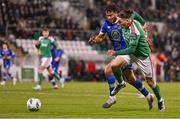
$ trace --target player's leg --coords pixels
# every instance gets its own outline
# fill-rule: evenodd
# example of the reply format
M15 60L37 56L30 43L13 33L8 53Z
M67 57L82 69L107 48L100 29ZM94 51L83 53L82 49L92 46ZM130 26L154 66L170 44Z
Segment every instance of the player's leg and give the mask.
M50 62L49 58L41 58L41 64L38 69L38 81L37 85L32 89L37 90L41 90L41 85L44 79L43 72L47 67L49 64L49 60Z
M13 76L9 69L10 69L10 65L7 69L7 75L12 79L13 83L13 85L17 85L16 84L17 79Z
M122 76L123 76L121 68L122 70L124 66L125 67L127 64L127 63L124 59L123 57L118 57L120 56L117 57L113 60L111 61L110 68L113 72L114 74L118 73L118 75L116 75L116 78L120 78L123 79ZM125 83L123 80L122 83L117 84L116 86L111 93L113 94L111 95L115 95L120 91L118 90L122 89Z
M65 83L65 79L66 78L62 77L62 71L58 66L58 72L60 79L61 87L64 88Z
M140 91L143 96L144 94L144 98L145 96L148 102L148 105L149 109L152 109L153 105L153 102L154 96L147 91L147 90L140 79L136 79L136 78L132 69L125 69L123 72L123 73L129 84L130 84L138 90Z
M112 72L110 65L110 62L105 68L105 74L106 78L109 88L109 97L107 101L101 106L104 108L109 108L114 104L116 103L116 97L111 94L111 93L114 89L115 87L115 83L116 79L113 73Z
M60 71L59 70L59 65L52 65L53 70L54 72L54 76L60 83L62 88L64 88L64 78L62 76Z
M0 84L3 86L5 85L8 77L5 67L3 70L2 76L2 80Z
M137 63L138 67L139 66L143 73L145 77L146 81L153 91L158 101L158 107L159 111L163 111L165 108L164 100L161 95L160 91L160 87L159 86L155 80L153 80L153 70L152 63L150 57L149 57L145 59L138 59L136 63Z
M53 77L54 72L52 68L51 67L50 65L47 69L48 71L48 77L51 84L53 85L54 89L58 89L58 85L56 83L54 77L53 79L54 75Z

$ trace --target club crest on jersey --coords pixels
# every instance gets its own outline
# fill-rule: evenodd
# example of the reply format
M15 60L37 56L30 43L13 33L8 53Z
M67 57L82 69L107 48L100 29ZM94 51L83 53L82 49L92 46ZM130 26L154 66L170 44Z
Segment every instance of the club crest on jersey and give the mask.
M114 40L118 40L120 37L120 32L119 34L118 30L113 30L111 34L111 35Z

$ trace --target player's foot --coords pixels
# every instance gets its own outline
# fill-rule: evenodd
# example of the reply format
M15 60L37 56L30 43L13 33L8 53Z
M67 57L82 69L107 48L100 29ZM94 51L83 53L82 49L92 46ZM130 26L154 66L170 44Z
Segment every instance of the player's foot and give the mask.
M158 107L159 111L164 111L165 110L165 106L164 99L162 97L161 99L158 103Z
M16 82L17 80L14 76L13 81L13 85L16 85Z
M112 90L111 95L115 96L122 88L126 87L126 82L124 80L121 84L117 84L113 91Z
M64 88L65 80L64 78L60 78L61 88Z
M111 95L106 102L101 106L104 108L109 108L114 104L116 103L116 97L114 96L112 97Z
M153 94L149 94L148 98L147 98L149 109L150 111L153 107L154 95Z
M54 89L59 89L58 85L56 85L55 84Z
M6 81L5 83L5 81L1 81L0 85L5 86Z
M41 86L40 85L36 85L36 86L32 88L37 91L41 90Z

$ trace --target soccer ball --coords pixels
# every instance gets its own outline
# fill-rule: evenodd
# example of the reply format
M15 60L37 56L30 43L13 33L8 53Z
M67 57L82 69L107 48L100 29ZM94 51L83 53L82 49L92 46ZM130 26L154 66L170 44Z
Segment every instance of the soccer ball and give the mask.
M38 111L41 107L41 101L37 98L30 98L27 102L27 109L30 111Z

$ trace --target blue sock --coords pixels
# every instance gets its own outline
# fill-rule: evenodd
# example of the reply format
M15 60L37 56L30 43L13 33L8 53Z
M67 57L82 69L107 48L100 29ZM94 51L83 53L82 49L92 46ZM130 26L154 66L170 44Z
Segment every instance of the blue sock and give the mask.
M8 72L8 76L12 79L14 78L12 74Z
M141 80L137 79L135 82L134 87L140 91L143 96L144 94L145 98L149 93L144 86Z
M53 76L48 76L50 82L54 87L56 84L56 83L54 79L53 80Z
M107 81L109 86L109 91L111 97L112 95L111 93L115 87L115 80L116 80L114 75L108 75L110 76L106 76Z
M2 80L5 81L7 80L7 75L8 74L4 73L3 74Z

